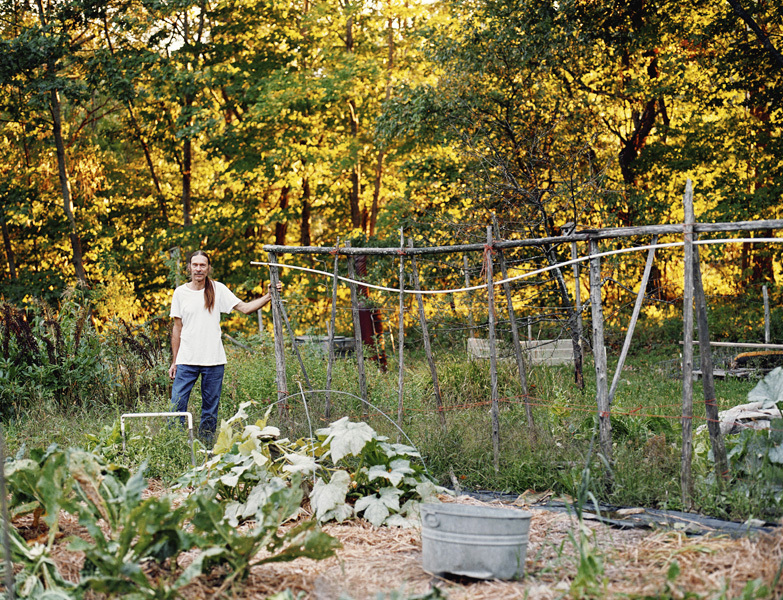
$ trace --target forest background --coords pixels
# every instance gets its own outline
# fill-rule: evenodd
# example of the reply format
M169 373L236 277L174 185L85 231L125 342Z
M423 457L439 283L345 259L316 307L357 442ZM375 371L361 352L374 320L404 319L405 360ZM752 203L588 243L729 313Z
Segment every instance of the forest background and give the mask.
M690 3L636 0L401 1L239 0L1 0L0 5L0 223L3 241L0 298L22 308L40 299L57 304L64 291L78 283L88 290L99 321L115 316L138 322L165 312L177 272L176 259L199 247L211 251L217 276L245 298L260 294L263 275L250 261L265 259L264 243L334 246L338 239L366 245L398 246L400 226L421 246L481 241L494 213L507 237L557 236L566 221L585 228L682 222L681 195L687 177L696 181L697 218L705 222L779 218L783 163L780 125L783 90L782 13L778 0L700 0ZM774 280L779 250L746 244L705 251L726 294ZM651 283L658 298L676 297L677 280L664 264L655 267ZM326 284L295 276L298 292L307 298L328 295Z

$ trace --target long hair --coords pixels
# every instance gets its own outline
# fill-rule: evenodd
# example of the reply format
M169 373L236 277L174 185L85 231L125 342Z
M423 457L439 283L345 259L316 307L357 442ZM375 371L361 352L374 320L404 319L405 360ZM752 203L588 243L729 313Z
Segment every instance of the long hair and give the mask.
M215 293L214 286L210 277L211 271L211 260L208 254L202 250L195 250L188 258L187 268L190 273L192 258L196 256L204 256L206 259L209 266L205 280L204 296L205 302L205 307L210 313L213 310L215 301Z

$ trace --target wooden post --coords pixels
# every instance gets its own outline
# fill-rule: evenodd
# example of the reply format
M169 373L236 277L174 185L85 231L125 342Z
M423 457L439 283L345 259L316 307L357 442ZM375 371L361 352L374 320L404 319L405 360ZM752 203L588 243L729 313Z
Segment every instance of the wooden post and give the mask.
M466 293L468 308L469 336L472 337L476 337L476 330L473 312L472 291L468 290ZM465 287L467 288L471 287L468 258L467 254L463 254L463 269L465 281Z
M296 343L294 332L289 321L285 307L280 298L278 296L280 314L288 332L292 347L293 350L298 360L304 379L306 388L311 392L312 389L307 372L298 347Z
M334 342L336 323L336 311L337 293L339 269L339 248L340 244L338 237L334 255L334 272L332 294L332 303L330 321L328 331L328 361L327 366L326 389L325 411L324 415L327 422L331 417L331 389L333 368L335 357L334 346Z
M580 348L584 347L581 342L583 338L583 322L581 296L580 273L580 264L577 262L573 262L573 273L575 285L575 308L577 319L577 331L580 342ZM571 241L571 254L572 260L576 260L578 256L577 244L576 241Z
M359 375L360 389L360 393L362 400L362 404L363 416L367 416L369 409L367 402L367 387L364 363L363 344L362 333L359 312L357 283L350 283L352 311L354 329L355 351ZM348 271L350 279L355 280L355 268L353 256L348 256ZM346 245L347 249L351 247L351 242L347 240Z
M688 179L683 199L684 209L684 226L683 230L684 246L683 327L683 356L682 365L683 373L682 427L681 476L681 487L682 503L686 510L691 509L693 504L692 449L693 387L693 275L694 271L693 250L693 234L694 216L692 199L693 195L691 179Z
M580 349L582 348L583 330L583 326L580 279L580 262L573 262L572 266L574 281L574 293L576 320L576 328L578 337L580 341ZM570 236L576 232L576 225L574 221L569 221L561 227L561 233L566 236ZM570 243L571 255L572 262L577 260L578 256L577 242L573 239Z
M621 372L629 350L635 327L643 302L655 254L655 246L658 240L658 236L654 235L652 239L652 247L648 252L647 259L636 301L628 329L609 392L609 404L612 404L620 378Z
M764 284L762 290L763 294L764 312L765 319L764 324L764 343L769 345L770 341L770 324L771 318L767 284Z
M262 309L259 308L257 311L257 315L258 325L259 335L262 335L264 330L263 323Z
M605 460L612 465L612 442L609 399L607 380L607 363L604 336L604 324L601 293L602 284L601 271L601 259L597 256L599 252L598 241L590 239L590 290L593 342L593 351L596 375L596 399L599 422L600 448ZM611 472L608 479L611 483Z
M403 350L404 344L404 253L404 229L400 227L399 288L399 310L398 333L398 346L399 350L398 369L398 401L397 424L401 430L403 425L404 395L404 354Z
M420 321L422 331L425 353L430 369L433 382L436 407L439 417L440 424L445 429L446 423L438 377L436 367L432 353L423 301L418 273L417 261L414 254L411 259L412 271ZM408 243L408 248L413 248L413 240L409 238Z
M488 321L490 356L491 409L493 453L493 463L495 472L499 472L499 417L497 363L497 354L495 324L495 312L492 252L493 252L493 243L492 226L487 226L487 243L484 254L484 268L486 275L488 302Z
M277 263L277 255L271 252L269 256L269 262L273 264L270 268L270 291L272 295L272 305L273 327L276 367L276 377L278 400L278 413L281 418L287 417L288 413L287 401L284 399L288 396L287 385L285 355L282 325L282 317L280 313L280 297L277 289L277 285L279 278Z
M515 354L525 406L526 415L528 427L532 429L533 423L532 409L528 392L528 388L526 367L523 356L515 314L511 289L509 282L505 282L503 285L507 301L507 306L510 319L511 329ZM508 279L507 265L502 250L498 251L502 277L504 280ZM499 227L495 215L493 215L493 225L496 237L500 237Z
M708 428L715 463L716 479L720 487L724 478L728 476L728 461L724 442L721 432L715 391L709 330L708 325L706 299L701 274L698 247L694 245L693 250L694 257L693 272L694 293L696 306L702 375L702 383Z

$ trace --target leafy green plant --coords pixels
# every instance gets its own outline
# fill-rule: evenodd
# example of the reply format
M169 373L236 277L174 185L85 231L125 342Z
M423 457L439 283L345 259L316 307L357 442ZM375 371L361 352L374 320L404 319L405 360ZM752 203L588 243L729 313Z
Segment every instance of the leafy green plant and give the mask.
M89 325L89 307L79 299L75 290L66 294L58 313L54 315L48 306L40 303L33 312L26 313L4 303L0 311L0 332L2 336L2 355L0 359L0 412L10 417L35 399L52 401L61 408L81 406L85 398L101 398L108 387L108 375L101 357L101 346L97 333Z
M318 560L331 556L339 546L339 542L319 529L315 521L309 520L299 522L288 527L280 526L298 514L302 498L302 492L296 477L290 486L280 478L273 477L254 486L243 503L223 503L216 501L216 491L204 489L193 496L196 510L191 522L203 556L210 563L224 564L230 567L231 573L217 592L217 596L235 582L245 579L253 566L271 562L291 561L302 556ZM245 531L237 529L239 522L250 519L251 527ZM267 553L259 559L258 554L263 548Z
M70 472L76 483L75 492L68 505L68 510L78 516L80 524L87 528L91 539L71 538L70 549L84 552L85 558L79 589L88 590L131 598L176 598L177 590L201 571L190 569L172 581L167 577L150 578L143 569L145 561L155 561L159 565L196 545L191 534L186 531L185 525L193 510L192 503L185 502L174 508L171 498L166 496L143 498L142 493L146 488L142 468L131 476L125 469L117 469L103 464L91 453L73 450L70 453Z
M352 423L345 417L315 432L321 449L315 451L316 456L321 455L331 463L324 466L326 473L316 478L316 483L310 496L311 504L319 521L334 519L340 521L354 514L361 515L376 526L384 525L405 526L409 524L405 517L416 515L418 502L436 500L436 493L447 491L435 485L426 473L422 464L413 460L421 457L415 448L401 444L389 443L387 438L377 435L373 429L364 423Z
M217 498L244 504L255 485L272 477L291 478L295 476L312 476L312 489L308 497L317 521L344 520L359 514L375 525L407 526L411 523L405 518L415 515L418 502L435 499L437 493L445 490L436 486L427 474L415 448L401 444L391 443L365 423L355 423L343 418L316 432L316 438L296 440L278 439L279 430L266 424L272 407L254 424L245 424L249 402L241 404L238 412L230 419L222 422L217 441L213 449L214 456L179 479L177 486L204 486L214 490Z
M53 598L69 598L66 592L73 589L74 585L63 578L56 567L51 555L59 528L60 508L67 499L73 484L68 472L66 455L54 444L44 451L38 449L31 451L31 458L24 458L22 449L14 461L9 461L5 466L5 475L10 495L9 516L11 520L32 513L33 519L30 532L37 535L45 526L46 544L36 540L30 545L14 527L9 530L12 559L24 566L15 577L16 594L22 598L43 598L48 595Z
M290 487L281 478L266 478L249 490L243 502L219 501L214 490L205 489L176 500L168 495L145 497L144 465L133 473L92 453L77 449L64 451L53 445L45 451L33 451L30 458L18 456L6 466L11 503L10 512L15 518L32 512L35 526L39 515L48 529L45 543L28 544L15 528L11 532L13 559L23 565L15 579L19 597L42 598L80 598L95 592L113 597L170 599L179 598L181 588L214 564L223 564L231 568L221 588L226 590L244 579L252 566L263 562L291 560L301 556L317 559L332 555L337 541L320 531L315 521L305 520L282 526L298 514L302 492L295 477ZM84 553L84 564L78 584L70 583L62 577L51 557L62 511L75 515L88 534L86 538L70 537L69 548ZM184 571L177 567L177 556L189 550L201 551ZM249 528L236 529L240 520L253 522ZM262 559L254 558L262 547L269 553ZM158 567L150 572L149 563L155 563Z

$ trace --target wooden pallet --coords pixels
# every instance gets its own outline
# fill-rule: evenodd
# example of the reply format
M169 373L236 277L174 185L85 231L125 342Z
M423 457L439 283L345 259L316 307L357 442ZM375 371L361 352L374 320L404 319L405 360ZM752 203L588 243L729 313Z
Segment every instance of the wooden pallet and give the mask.
M530 365L557 365L573 363L573 347L570 339L560 339L556 340L526 340L522 342L524 351ZM490 356L489 340L482 338L467 338L467 352L470 360L487 360ZM506 342L497 342L497 360L513 360L514 354L512 345Z

